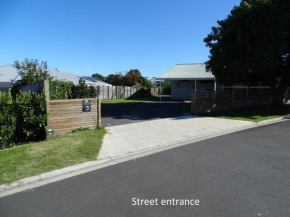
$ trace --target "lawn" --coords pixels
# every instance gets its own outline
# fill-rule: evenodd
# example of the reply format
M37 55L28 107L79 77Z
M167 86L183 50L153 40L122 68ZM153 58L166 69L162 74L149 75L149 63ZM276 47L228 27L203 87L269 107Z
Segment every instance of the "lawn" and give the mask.
M7 183L27 177L32 176L73 165L96 159L101 147L103 137L106 132L104 128L96 130L90 130L73 133L71 133L45 141L33 143L2 150L0 152L0 184Z
M252 107L237 109L222 111L217 111L204 114L201 116L214 117L229 119L240 120L256 122L262 121L285 116L290 116L290 105L288 104L286 105L273 105L256 107Z

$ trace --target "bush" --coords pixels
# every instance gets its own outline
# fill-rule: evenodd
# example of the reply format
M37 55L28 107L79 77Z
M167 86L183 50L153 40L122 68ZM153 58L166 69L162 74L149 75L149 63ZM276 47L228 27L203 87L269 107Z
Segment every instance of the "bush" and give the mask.
M74 86L73 82L67 81L54 80L50 79L49 84L50 100L66 99L70 99L73 98L73 92Z
M162 95L171 95L171 82L169 81L166 81L162 82Z
M92 98L97 98L100 92L100 91L99 87L89 86L86 84L83 78L80 78L79 83L78 85L73 84L73 82L68 81L64 81L54 80L50 79L49 83L50 96L50 100L54 100L73 99Z
M46 107L45 94L41 93L19 92L16 96L15 101L12 100L11 92L9 89L8 93L0 92L0 123L1 121L0 130L0 148L4 148L19 144L23 142L36 141L44 138L44 130L43 130L47 120Z
M12 103L12 97L11 92L9 89L8 93L2 92L0 92L0 124L1 122L0 129L0 148L3 148L12 143L14 138L14 134L16 129L16 118L13 104Z

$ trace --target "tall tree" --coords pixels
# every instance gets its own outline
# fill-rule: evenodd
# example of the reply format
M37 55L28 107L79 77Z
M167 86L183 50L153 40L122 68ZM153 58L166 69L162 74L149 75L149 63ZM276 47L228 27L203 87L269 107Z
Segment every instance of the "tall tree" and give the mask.
M105 77L98 73L95 73L91 76L94 77L100 80L104 81L105 79Z
M14 95L16 95L22 87L26 85L31 84L50 78L48 71L47 62L44 61L40 62L36 59L25 59L23 62L15 61L13 65L17 70L18 73L21 78L17 80L12 89L13 96Z
M137 84L139 78L141 78L141 74L139 70L137 69L130 69L132 70L128 71L124 77L124 81L125 85L129 86L133 86Z
M259 84L268 85L277 93L276 98L278 102L283 102L285 92L290 85L290 0L243 0L239 6L234 7L230 14L225 20L217 21L218 27L212 27L212 32L203 40L210 49L210 54L209 59L206 63L207 70L211 70L216 77L222 84L229 85L236 83L242 83L249 86Z

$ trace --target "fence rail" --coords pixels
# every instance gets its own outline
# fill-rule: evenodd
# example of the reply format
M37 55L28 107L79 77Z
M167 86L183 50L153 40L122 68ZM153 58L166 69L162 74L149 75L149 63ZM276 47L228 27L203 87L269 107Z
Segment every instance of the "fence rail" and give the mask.
M269 104L273 102L274 98L273 91L270 89L250 89L236 90L229 90L214 92L200 92L192 94L192 99L191 110L192 114L204 113L216 110L223 110L243 107L264 104Z

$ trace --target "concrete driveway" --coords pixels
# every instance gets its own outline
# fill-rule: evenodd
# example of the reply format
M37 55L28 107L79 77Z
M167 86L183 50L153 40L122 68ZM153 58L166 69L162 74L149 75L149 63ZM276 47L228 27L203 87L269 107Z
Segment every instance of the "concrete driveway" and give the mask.
M252 122L224 119L217 118L193 116L189 115L184 115L171 118L167 118L142 122L123 125L107 127L108 133L105 135L102 147L98 159L104 159L121 155L143 151L154 148L167 146L178 143L186 142L200 137L209 136L220 133L257 124Z

